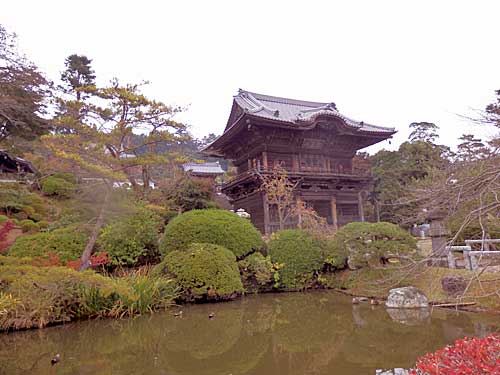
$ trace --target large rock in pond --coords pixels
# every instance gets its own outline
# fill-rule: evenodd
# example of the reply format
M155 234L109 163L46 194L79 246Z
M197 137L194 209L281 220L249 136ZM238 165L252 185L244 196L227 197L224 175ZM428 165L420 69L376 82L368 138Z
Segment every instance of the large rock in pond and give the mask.
M409 287L404 287L392 289L389 291L389 295L385 304L389 308L425 308L429 306L427 297L416 287L411 286Z
M405 308L387 308L386 311L392 320L401 324L412 326L420 325L429 321L430 315L430 309L422 308L411 309Z

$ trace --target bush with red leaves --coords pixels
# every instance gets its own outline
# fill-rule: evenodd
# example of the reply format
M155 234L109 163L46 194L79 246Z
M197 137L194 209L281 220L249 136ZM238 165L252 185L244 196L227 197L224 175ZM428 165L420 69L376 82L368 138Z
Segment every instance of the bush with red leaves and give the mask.
M2 252L8 247L13 243L6 241L9 232L15 228L15 224L11 221L6 221L5 223L1 224L0 225L0 252Z
M110 258L109 258L107 253L105 252L94 253L90 258L90 267L93 268L106 264L110 262ZM81 263L81 259L79 259L72 261L68 261L66 262L66 266L75 270L79 270Z
M40 267L63 266L63 264L60 259L58 255L51 252L49 252L46 257L37 257L33 259L32 265ZM106 252L101 252L94 254L90 257L91 267L93 268L109 263L110 260ZM65 265L67 267L78 271L81 264L81 259L71 261L67 261Z
M47 267L58 266L62 266L62 263L58 255L51 252L49 252L46 258L44 257L37 257L33 258L32 266L33 265L39 267Z
M497 333L483 338L465 338L455 341L454 345L448 346L433 353L429 353L418 359L416 364L416 368L410 371L410 375L500 375L500 337Z

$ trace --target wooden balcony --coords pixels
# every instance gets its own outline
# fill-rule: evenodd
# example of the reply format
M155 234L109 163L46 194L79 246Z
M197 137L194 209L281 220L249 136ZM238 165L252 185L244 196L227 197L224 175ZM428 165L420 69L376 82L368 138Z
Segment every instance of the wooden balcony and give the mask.
M309 178L329 180L333 179L342 180L346 180L356 182L367 182L372 180L372 175L370 170L355 170L341 173L317 168L318 169L309 168L305 169L304 168L295 171L286 169L287 176L292 179L305 179ZM273 174L273 170L257 167L248 170L233 177L225 182L224 187L225 188L236 185L246 180L260 176L268 176Z

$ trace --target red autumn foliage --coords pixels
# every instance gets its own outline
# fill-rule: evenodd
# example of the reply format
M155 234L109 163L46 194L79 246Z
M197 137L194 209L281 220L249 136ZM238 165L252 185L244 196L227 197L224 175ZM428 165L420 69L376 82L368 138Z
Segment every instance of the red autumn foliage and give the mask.
M10 231L14 229L15 228L15 224L11 221L7 221L1 225L0 226L0 252L2 252L8 247L13 243L7 241L7 237Z
M416 368L411 370L410 375L500 375L500 337L497 333L483 338L465 338L458 340L452 345L439 350L434 353L429 353L418 359L416 364Z
M41 257L37 257L33 259L32 265L41 267L62 266L63 265L57 254L50 252L47 254L47 258ZM106 252L100 252L92 255L90 259L91 267L96 267L108 263L110 260ZM79 269L81 262L81 258L73 261L67 261L65 266L72 269L77 270Z
M49 252L47 258L39 257L35 257L33 260L32 265L40 267L63 266L62 265L62 263L59 258L58 255L51 252Z
M102 265L107 264L110 260L106 252L101 252L99 253L93 254L90 258L90 267L93 268ZM79 260L70 261L66 262L66 266L75 270L79 270L81 263L81 259L77 259Z

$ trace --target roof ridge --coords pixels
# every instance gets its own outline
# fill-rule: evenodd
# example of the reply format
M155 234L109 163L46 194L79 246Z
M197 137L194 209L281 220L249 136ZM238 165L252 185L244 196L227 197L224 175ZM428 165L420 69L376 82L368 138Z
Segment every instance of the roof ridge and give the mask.
M310 107L312 108L325 106L331 104L327 102L321 102L307 101L289 98L274 96L262 94L257 93L241 89L240 88L237 97L244 93L251 95L256 99L260 101L261 100L265 101L278 103L298 105Z

